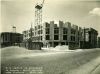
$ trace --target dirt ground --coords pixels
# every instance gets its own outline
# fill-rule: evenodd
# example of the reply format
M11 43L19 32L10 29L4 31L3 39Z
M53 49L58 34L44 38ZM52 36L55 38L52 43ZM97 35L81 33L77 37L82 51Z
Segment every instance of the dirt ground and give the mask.
M99 48L93 49L83 50L67 51L55 51L39 50L28 50L24 48L18 47L9 47L1 49L1 73L4 74L100 74L100 50Z

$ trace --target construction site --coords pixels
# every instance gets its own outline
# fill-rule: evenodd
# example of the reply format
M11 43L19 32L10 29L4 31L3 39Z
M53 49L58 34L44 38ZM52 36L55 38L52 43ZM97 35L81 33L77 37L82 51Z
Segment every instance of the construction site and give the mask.
M49 47L55 47L59 45L65 45L69 47L69 49L76 49L83 48L81 49L90 48L96 48L98 44L97 45L97 41L98 31L92 28L86 28L78 27L78 26L73 24L70 22L58 21L58 23L55 23L55 21L45 22L43 22L42 15L43 17L42 13L43 11L43 7L46 0L42 0L44 1L40 4L38 2L35 6L35 22L33 27L31 23L31 28L28 30L23 31L23 44L24 42L23 46L28 48L31 49L37 48L37 49L39 48L40 50L40 47L48 48Z
M87 27L82 28L82 27L75 24L72 24L72 22L65 21L61 21L61 20L57 22L54 20L43 22L43 9L45 5L47 2L45 1L49 1L48 2L47 6L51 0L43 0L43 1L39 3L35 3L34 1L29 0L29 2L28 4L28 0L22 0L6 1L6 0L2 2L2 7L4 8L5 6L6 13L7 14L3 15L5 12L2 13L2 16L9 16L11 17L6 18L3 24L4 26L7 22L7 28L5 29L8 29L9 22L14 22L13 23L12 30L11 32L2 32L1 35L1 49L0 47L1 54L0 52L1 58L1 74L100 74L100 37L98 37L99 32L93 28L91 27L87 28ZM61 2L66 5L68 5L69 9L71 10L72 6L72 1L74 5L75 3L77 4L73 7L77 6L76 7L79 9L77 10L72 9L75 12L71 12L77 16L77 15L74 13L80 9L81 10L79 11L85 12L85 10L82 11L81 9L84 7L84 8L85 9L89 9L89 6L87 7L85 7L85 6L89 5L88 3L89 2L91 7L92 7L94 1L88 1L83 7L82 4L86 3L82 1L81 5L79 6L76 5L81 2L80 0L79 1L79 2L71 0L71 2L70 1L64 0L53 0L51 4L54 3L55 7L59 7L58 9L60 9L61 5L57 6L56 5L56 3L61 3ZM31 7L33 8L33 2L35 4L34 7L35 11L34 14L35 15L34 20L34 24L32 23L29 25L25 24L28 26L29 26L29 29L25 29L27 28L26 26L22 24L23 22L22 20L24 20L24 23L29 20L29 24L30 22L29 14L26 18L26 15L24 13L30 14L29 8L33 14L33 9L32 10ZM18 33L16 32L20 30L20 28L23 29L23 34ZM16 23L19 22L19 26L20 27L17 27ZM81 16L76 17L74 16L76 18L74 20ZM67 7L63 5L65 9ZM79 16L82 13L78 13ZM25 20L23 19L28 18L27 20ZM69 5L71 4L71 8ZM12 16L13 18L12 20L11 18ZM79 22L80 22L79 18L78 21ZM33 19L33 15L32 18L30 19ZM96 5L95 2L94 5ZM32 6L30 5L31 3L32 5ZM50 5L53 7L54 7L54 6ZM51 11L50 9L51 13L53 10ZM55 10L55 11L59 12L56 10ZM46 17L45 17L46 19L48 18ZM22 25L20 25L21 22ZM29 7L27 6L30 6L30 8ZM24 17L21 16L23 15ZM94 19L91 21L92 22ZM20 13L20 17L19 15Z

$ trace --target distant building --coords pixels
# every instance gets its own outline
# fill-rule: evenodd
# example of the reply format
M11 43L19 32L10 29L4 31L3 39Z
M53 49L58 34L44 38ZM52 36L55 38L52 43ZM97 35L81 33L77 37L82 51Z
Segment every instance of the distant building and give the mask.
M98 46L100 49L100 37L98 37Z
M19 45L23 40L23 35L19 33L6 32L2 32L0 36L1 36L1 47L5 47L15 45Z
M59 21L58 23L53 22L55 21L50 21L50 23L46 22L42 25L43 26L38 25L34 27L29 30L25 31L23 31L23 37L24 41L27 41L30 37L32 38L32 42L41 42L43 43L43 47L54 47L58 45L68 45L70 49L85 48L95 48L97 44L96 41L97 43L97 36L98 34L96 30L92 28L88 28L82 29L83 28L76 26L78 25L71 24L70 22L66 22L64 23L63 21Z
M82 35L83 33L82 37L84 38L81 40L80 45L81 45L80 48L96 48L97 46L97 37L98 33L95 29L91 28L84 28L83 31Z

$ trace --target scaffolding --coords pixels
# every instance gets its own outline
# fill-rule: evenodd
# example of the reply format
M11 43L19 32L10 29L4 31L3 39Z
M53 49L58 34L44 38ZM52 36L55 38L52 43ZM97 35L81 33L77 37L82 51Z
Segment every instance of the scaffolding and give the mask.
M44 0L43 0L42 4L36 4L35 7L35 26L43 25L42 24L42 10L44 2Z
M40 31L42 30L42 10L44 2L44 0L43 1L41 4L36 4L35 7L35 34L38 38L38 42L41 38L40 33L41 35Z

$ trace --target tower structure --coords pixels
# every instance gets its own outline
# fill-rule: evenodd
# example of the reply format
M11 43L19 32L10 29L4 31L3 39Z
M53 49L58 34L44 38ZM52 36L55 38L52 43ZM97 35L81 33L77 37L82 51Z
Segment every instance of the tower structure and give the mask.
M15 33L16 33L16 27L14 26L12 26L12 32Z
M36 4L35 7L35 26L39 26L42 25L42 10L44 2L44 0L43 0L42 4Z
M37 37L37 41L40 42L42 33L42 10L44 2L44 0L43 1L41 4L36 4L35 7L35 36Z

